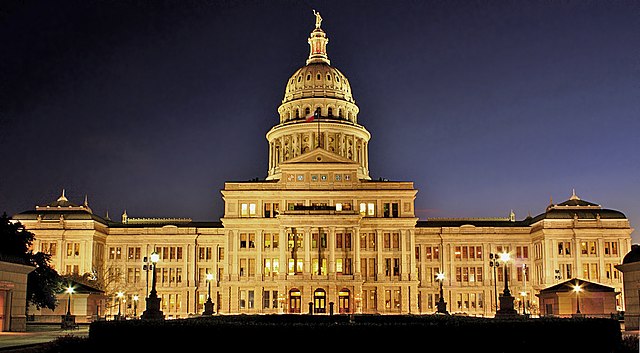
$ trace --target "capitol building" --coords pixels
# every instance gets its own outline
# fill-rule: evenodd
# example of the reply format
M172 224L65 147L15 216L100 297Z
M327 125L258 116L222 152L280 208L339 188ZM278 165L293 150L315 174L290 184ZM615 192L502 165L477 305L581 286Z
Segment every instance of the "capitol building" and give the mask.
M226 182L221 192L225 213L219 221L199 222L181 218L135 218L124 213L116 220L94 214L87 201L73 202L65 194L12 217L35 234L34 250L51 254L51 265L61 274L87 275L101 285L105 300L90 313L101 317L118 314L138 317L145 309L145 300L151 287L150 255L157 252L157 291L165 318L181 318L201 314L210 295L216 314L323 313L427 314L436 312L441 292L449 313L493 317L499 307L498 297L507 279L519 313L540 313L539 292L544 289L574 278L613 288L617 293L615 310L624 310L622 275L615 267L631 249L631 227L624 213L584 200L569 190L565 201L548 204L543 214L519 219L513 214L503 218L418 219L415 214L416 190L412 182L370 178L369 165L369 131L359 122L359 111L348 76L331 64L327 49L329 40L321 25L322 18L316 12L316 23L308 39L310 50L307 61L286 80L283 99L278 109L279 120L266 134L269 161L265 179ZM510 262L497 261L497 254L510 253Z

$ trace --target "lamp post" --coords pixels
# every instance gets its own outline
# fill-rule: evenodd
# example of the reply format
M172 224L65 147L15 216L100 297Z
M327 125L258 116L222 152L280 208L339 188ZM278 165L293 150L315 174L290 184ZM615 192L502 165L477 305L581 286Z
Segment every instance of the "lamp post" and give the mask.
M121 291L119 291L117 292L118 304L118 310L117 319L120 320L121 318L121 304L122 298L124 295L125 294Z
M158 253L154 251L150 256L153 268L152 275L152 289L149 295L146 299L146 309L142 314L141 318L145 320L160 320L164 319L164 315L160 309L160 303L161 299L158 297L156 289L156 271L157 263L160 257Z
M510 259L510 254L507 252L502 252L499 256L501 262L503 262L504 270L504 278L505 286L503 292L500 296L500 309L496 313L496 317L512 317L517 315L517 312L514 308L514 298L511 293L508 287L508 273L507 264Z
M446 309L446 304L448 304L444 301L443 286L443 282L445 278L445 274L441 272L436 275L436 280L440 281L439 282L439 299L437 303L436 302L437 308L437 313L441 314L445 314L447 315L449 314L447 310Z
M75 323L75 316L71 315L71 310L70 312L71 304L71 296L74 292L74 289L70 284L65 291L68 295L67 311L65 315L62 316L61 328L64 329L68 329L77 327Z
M213 307L214 305L211 299L211 282L214 278L213 274L207 272L206 279L208 283L208 298L206 302L204 304L204 310L203 315L213 315Z
M66 315L69 316L71 315L70 309L71 305L71 296L74 292L74 291L73 287L69 286L66 290L65 292L68 293L68 298L67 311Z
M581 286L577 284L573 286L573 290L576 294L577 307L576 311L575 316L581 316L580 306L579 295L582 290L583 290Z
M490 253L489 256L490 261L489 262L489 266L493 269L494 289L494 300L496 311L497 313L498 309L498 303L497 282L497 268L499 267L498 258L498 254Z
M139 296L136 294L135 296L134 294L132 300L133 298L134 308L134 318L138 317L137 316L137 303L139 299Z

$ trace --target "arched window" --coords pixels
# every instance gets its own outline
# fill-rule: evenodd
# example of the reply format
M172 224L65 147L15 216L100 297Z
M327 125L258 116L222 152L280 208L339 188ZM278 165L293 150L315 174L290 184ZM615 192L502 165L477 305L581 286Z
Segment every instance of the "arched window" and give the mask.
M311 75L309 73L307 76L307 80L310 80L311 79Z
M306 108L305 109L305 117L309 115L310 113L310 108L308 107Z
M298 119L299 119L299 109L296 109L295 114L295 118Z
M333 111L331 107L329 107L328 110L328 117L333 117Z
M317 75L317 80L320 80L321 79L321 75L319 72Z
M344 117L343 116L342 109L339 109L338 112L339 119L340 118Z
M326 291L323 289L319 288L314 291L313 304L314 305L313 309L314 313L326 313Z

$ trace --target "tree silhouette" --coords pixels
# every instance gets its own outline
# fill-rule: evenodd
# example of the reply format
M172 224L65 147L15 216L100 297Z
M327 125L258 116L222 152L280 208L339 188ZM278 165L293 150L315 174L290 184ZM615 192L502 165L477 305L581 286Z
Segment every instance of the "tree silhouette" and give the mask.
M38 308L43 308L55 309L57 304L56 293L60 291L61 287L61 278L57 272L50 265L50 255L40 252L33 253L31 249L32 244L35 238L34 234L25 229L23 225L18 221L12 222L5 212L0 218L0 259L6 261L20 263L35 266L35 269L28 275L27 290L27 300Z

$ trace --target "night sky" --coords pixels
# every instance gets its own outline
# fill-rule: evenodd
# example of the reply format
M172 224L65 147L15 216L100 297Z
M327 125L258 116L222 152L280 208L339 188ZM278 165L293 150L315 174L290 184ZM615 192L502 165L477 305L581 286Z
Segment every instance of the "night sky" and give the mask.
M581 199L624 212L636 229L640 221L640 1L543 0L491 1L301 1L89 0L67 1L1 0L0 5L0 211L12 215L56 200L63 188L71 202L82 203L86 194L94 213L118 219L125 208L130 217L188 217L198 221L217 220L222 216L224 182L266 177L268 165L267 131L279 121L277 112L288 78L305 63L309 52L307 39L316 22L311 9L321 12L331 63L348 77L360 112L357 121L370 131L370 177L413 182L418 191L415 208L420 219L431 217L506 217L513 208L518 220L543 213L551 198L557 204L570 198L573 188Z

